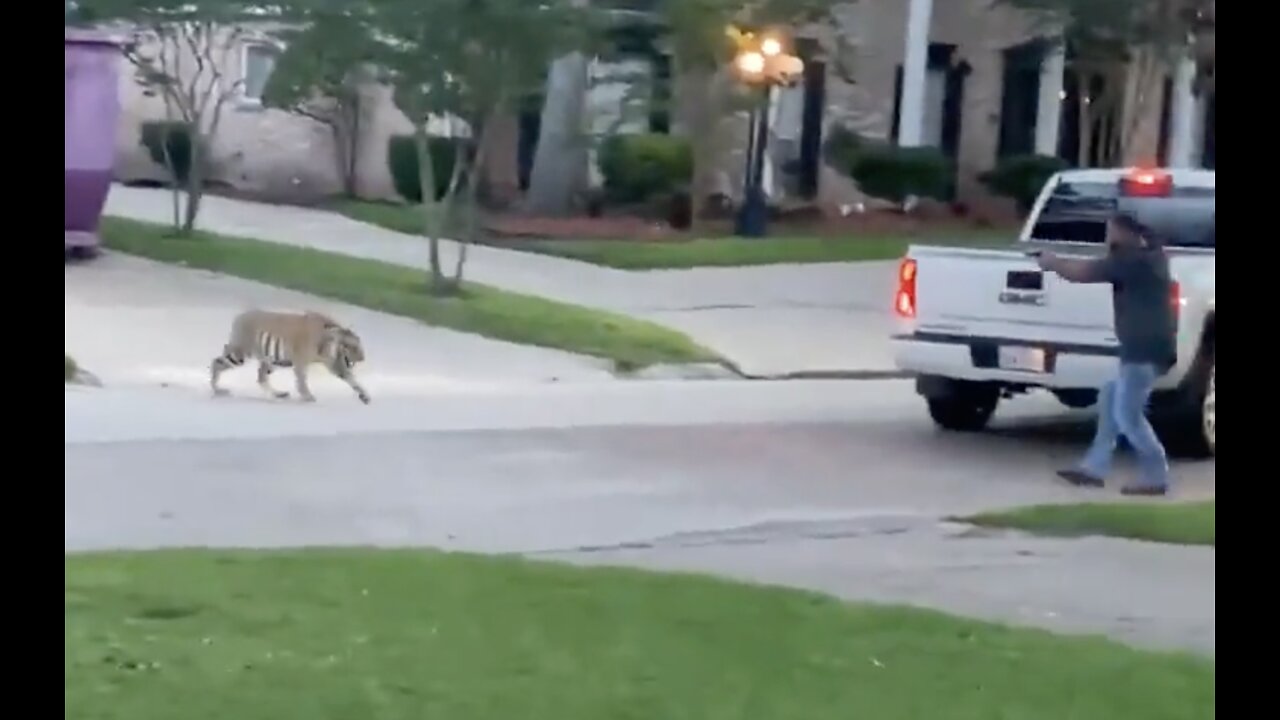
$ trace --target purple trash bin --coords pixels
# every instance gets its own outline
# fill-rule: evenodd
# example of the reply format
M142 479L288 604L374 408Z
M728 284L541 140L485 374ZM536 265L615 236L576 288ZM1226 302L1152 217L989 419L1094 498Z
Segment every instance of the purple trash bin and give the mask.
M118 66L121 56L119 43L106 34L90 31L64 28L64 251L94 252L99 244L99 223L112 180L115 149L115 135L120 112L118 92Z

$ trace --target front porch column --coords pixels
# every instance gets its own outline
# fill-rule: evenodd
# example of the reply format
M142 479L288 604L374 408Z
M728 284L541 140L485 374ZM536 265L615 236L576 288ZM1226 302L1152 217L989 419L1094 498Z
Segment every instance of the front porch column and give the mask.
M772 199L777 198L777 190L775 186L775 180L773 154L776 148L776 144L779 108L780 90L776 87L770 87L767 92L767 100L764 111L767 118L768 137L769 141L766 145L763 155L762 180L761 185L766 197Z
M1062 43L1055 43L1047 52L1041 64L1038 101L1034 142L1036 155L1057 157L1058 153L1062 104L1064 97L1064 77L1065 65Z
M920 146L923 141L925 92L930 28L933 0L909 0L906 28L902 91L900 105L898 144L905 147Z
M1188 58L1179 62L1176 68L1171 89L1173 94L1170 111L1168 155L1166 164L1171 167L1191 167L1199 164L1194 157L1196 153L1196 141L1197 119L1199 102L1192 92L1192 86L1195 70L1194 61Z

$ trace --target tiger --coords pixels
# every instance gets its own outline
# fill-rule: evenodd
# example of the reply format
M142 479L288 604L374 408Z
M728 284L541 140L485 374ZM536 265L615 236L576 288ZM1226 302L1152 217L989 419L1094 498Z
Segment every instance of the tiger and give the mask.
M312 311L296 312L281 312L252 308L241 312L232 319L229 339L221 353L210 362L210 384L215 396L225 396L229 393L217 383L222 372L243 365L249 358L258 360L257 380L260 388L272 398L287 399L291 393L275 389L269 382L270 375L276 368L292 368L298 394L303 402L312 402L316 399L309 389L307 378L309 366L314 363L320 363L352 388L362 403L369 404L372 398L354 376L354 365L365 360L364 344L356 333L324 314Z

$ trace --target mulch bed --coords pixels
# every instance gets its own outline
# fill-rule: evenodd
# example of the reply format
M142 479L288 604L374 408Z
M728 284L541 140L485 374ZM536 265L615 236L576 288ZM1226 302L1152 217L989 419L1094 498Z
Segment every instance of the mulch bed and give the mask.
M694 236L688 231L677 230L660 221L625 216L552 218L510 215L491 218L485 228L493 239L511 241L553 239L616 240L651 242L687 240ZM984 219L951 215L940 217L909 216L890 211L869 211L847 217L776 219L770 223L770 234L776 236L836 237L935 234L951 229L958 230L1008 226L1012 232L1017 230L1017 223L995 222ZM733 231L733 221L729 219L705 220L696 236L729 236Z
M567 217L563 218L506 216L489 220L485 227L491 236L507 239L573 239L654 241L679 239L683 234L664 223L637 217Z

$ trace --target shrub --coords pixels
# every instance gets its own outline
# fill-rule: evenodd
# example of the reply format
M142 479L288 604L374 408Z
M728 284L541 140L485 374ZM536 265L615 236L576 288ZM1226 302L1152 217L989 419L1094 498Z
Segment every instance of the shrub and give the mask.
M171 171L176 182L181 185L186 185L192 165L192 141L190 128L186 123L179 121L152 121L141 124L139 144L148 150L149 156L153 161ZM166 147L167 146L168 160L166 160Z
M858 133L841 125L834 125L827 131L822 148L823 157L826 163L846 174L850 172L859 153L867 143Z
M900 203L909 195L945 200L949 197L953 179L951 163L939 149L930 147L898 147L886 144L863 145L856 154L849 172L862 191L870 195Z
M1029 212L1044 184L1053 174L1068 167L1068 163L1060 158L1052 156L1036 155L1019 155L1001 159L994 168L979 175L979 179L992 193L1013 199L1022 213Z
M613 135L603 142L598 155L598 164L604 180L604 188L608 198L619 203L643 202L659 196L669 196L686 188L691 181L693 169L692 150L686 138L659 133Z
M64 352L64 384L75 378L78 368L77 364L73 358Z
M411 203L421 203L423 199L419 174L417 150L413 135L396 135L389 138L387 155L388 167L397 193ZM435 200L441 200L448 188L455 164L457 147L460 142L469 142L464 138L441 137L431 136L428 140L428 149L432 162ZM473 151L468 146L468 153ZM465 176L460 181L465 182Z

